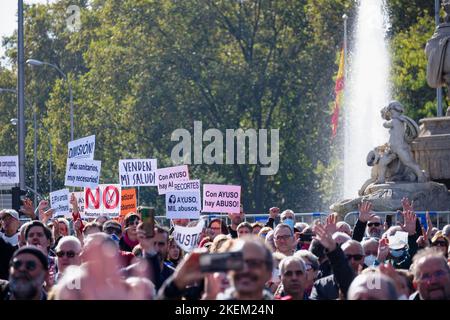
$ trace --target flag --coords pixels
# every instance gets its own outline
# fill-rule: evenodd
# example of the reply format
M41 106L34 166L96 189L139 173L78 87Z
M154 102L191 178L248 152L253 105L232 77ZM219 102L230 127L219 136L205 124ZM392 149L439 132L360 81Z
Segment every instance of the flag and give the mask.
M344 80L345 82L344 73L344 51L342 48L340 55L340 60L338 73L336 81L335 90L335 101L331 120L332 134L332 138L336 136L337 132L338 123L339 117L339 113L341 105L344 88Z

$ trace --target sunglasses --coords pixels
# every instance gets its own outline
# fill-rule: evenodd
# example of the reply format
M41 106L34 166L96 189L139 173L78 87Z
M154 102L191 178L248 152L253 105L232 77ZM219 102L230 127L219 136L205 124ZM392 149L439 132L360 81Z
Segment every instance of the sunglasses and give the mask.
M25 265L26 270L29 271L34 271L37 267L37 265L35 261L30 260L26 261L18 260L14 260L11 265L15 270L16 270L20 269L22 265Z
M373 226L377 227L381 225L381 223L377 222L373 222L375 223L368 223L367 226L369 227L373 227Z
M447 247L447 243L444 241L437 241L433 243L432 242L432 246Z
M353 259L357 261L361 260L363 257L364 256L360 254L357 254L353 255L346 255L347 260L349 260Z
M67 256L67 258L71 258L75 257L76 253L73 251L59 251L57 252L56 253L57 257L61 258L65 256Z

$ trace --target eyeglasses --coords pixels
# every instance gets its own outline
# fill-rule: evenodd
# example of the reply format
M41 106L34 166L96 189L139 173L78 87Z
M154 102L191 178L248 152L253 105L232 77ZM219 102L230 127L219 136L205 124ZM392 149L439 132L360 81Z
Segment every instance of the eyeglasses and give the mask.
M139 225L140 221L139 219L134 219L136 220L130 220L127 225L129 226L136 225L136 226Z
M427 281L425 282L431 281L433 276L439 279L447 275L448 273L448 272L443 270L439 270L433 273L425 273L421 276L420 280L423 281Z
M346 255L347 260L349 260L353 259L357 261L361 260L363 257L363 255L359 254L352 255L350 254L348 255Z
M166 242L154 242L155 247L156 246L161 246L159 247L164 246L166 245Z
M372 223L368 223L367 226L370 227L374 227L372 226L378 227L382 224L378 222L374 222Z
M279 236L278 236L274 239L277 240L285 240L285 241L293 237L290 235L281 235Z
M37 265L35 261L30 260L26 261L18 260L14 260L11 265L15 270L16 270L20 269L22 265L25 265L26 270L29 271L33 271L36 269Z
M286 271L284 274L284 276L288 277L292 277L295 273L296 276L300 276L304 274L304 272L300 270L296 270L298 271Z
M57 257L61 258L65 256L67 256L67 258L71 258L75 257L76 253L73 251L59 251L57 252L56 253Z
M433 243L432 242L432 246L447 247L447 243L444 241L437 241Z

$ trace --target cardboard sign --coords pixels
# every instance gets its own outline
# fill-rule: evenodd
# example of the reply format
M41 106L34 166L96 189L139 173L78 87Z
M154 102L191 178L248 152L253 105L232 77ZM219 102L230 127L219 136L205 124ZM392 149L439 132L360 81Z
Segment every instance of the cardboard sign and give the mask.
M84 199L85 193L84 191L79 191L81 192L72 192L75 196L77 200L79 213L80 213L81 217L84 217L85 197ZM69 207L70 217L71 217L73 212L71 204ZM68 196L70 197L70 195ZM70 200L70 198L68 199Z
M173 191L181 191L185 192L190 191L200 191L200 180L188 180L184 181L174 182L173 187Z
M204 226L204 221L202 218L195 227L186 227L174 225L174 230L172 234L173 237L178 246L185 252L190 252L197 247L200 241L200 237Z
M241 186L208 184L203 184L203 212L214 212L239 213L240 211L240 202Z
M99 180L101 167L101 161L94 160L78 159L67 159L66 171L65 182L65 186L80 187L86 187L95 188L99 184Z
M107 215L110 217L115 217L119 216L121 208L121 189L120 185L116 184L102 184L93 189L89 187L85 188L85 209L84 216L89 218L102 216L103 215Z
M68 143L68 152L67 159L87 159L94 160L95 144L95 134L90 136L86 137L75 140Z
M18 184L19 182L19 163L18 156L1 156L0 159L0 185L5 185Z
M69 202L69 190L67 189L64 189L56 191L50 193L50 200L51 208L55 210L54 216L58 216L71 217L70 211L69 208L70 207Z
M132 212L136 212L137 208L136 190L137 189L134 188L130 189L122 189L121 192L121 207L120 216L121 216L125 217L128 213Z
M125 187L136 186L157 186L156 179L157 159L127 159L125 160L119 160L119 179L121 186Z
M189 180L189 174L187 165L180 165L182 166L171 167L159 169L157 171L158 194L161 195L166 193L170 191L174 191L174 183L182 181Z
M166 217L169 219L198 219L200 215L201 205L200 191L189 191L187 192L170 192L166 193Z

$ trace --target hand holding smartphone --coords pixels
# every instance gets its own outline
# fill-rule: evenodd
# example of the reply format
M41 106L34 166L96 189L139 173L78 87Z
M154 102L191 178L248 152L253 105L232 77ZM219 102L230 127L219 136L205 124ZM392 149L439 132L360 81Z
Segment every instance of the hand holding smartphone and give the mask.
M214 254L206 253L201 255L199 260L200 268L202 272L226 272L230 270L238 270L243 269L244 265L243 254L240 250L236 252L212 253Z

